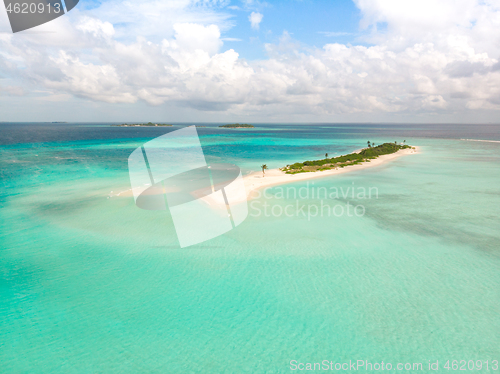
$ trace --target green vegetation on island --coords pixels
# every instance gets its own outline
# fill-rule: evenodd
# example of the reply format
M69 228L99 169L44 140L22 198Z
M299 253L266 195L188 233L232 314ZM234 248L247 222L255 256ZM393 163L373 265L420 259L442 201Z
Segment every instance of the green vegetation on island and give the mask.
M126 127L167 127L173 126L170 124L164 124L148 122L149 123L135 124L127 124L113 125L111 126Z
M254 128L254 126L249 124L241 124L235 123L237 124L232 124L222 125L218 127L225 128Z
M368 148L363 149L358 153L353 153L332 158L328 158L328 153L325 159L295 163L279 169L289 174L294 174L306 172L311 172L341 168L351 165L354 165L369 161L383 155L395 153L401 149L408 149L413 147L406 145L398 145L396 142L392 143L386 143L376 146L372 146L372 143L368 142Z

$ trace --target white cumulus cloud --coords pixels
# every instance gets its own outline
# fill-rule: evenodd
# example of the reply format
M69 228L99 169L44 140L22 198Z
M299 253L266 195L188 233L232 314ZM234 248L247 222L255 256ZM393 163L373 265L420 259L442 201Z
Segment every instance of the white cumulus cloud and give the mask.
M259 29L260 23L262 22L263 16L261 13L257 12L252 12L249 17L249 20L251 24L252 29L256 29L255 30Z
M277 44L267 44L268 59L247 62L234 49L224 49L222 30L229 27L224 14L197 2L180 1L169 3L170 10L180 16L180 21L146 11L146 5L113 0L92 11L76 11L40 27L45 33L20 33L0 32L0 68L9 84L0 82L0 92L26 95L35 90L49 90L53 96L52 100L74 97L112 105L121 103L132 105L139 102L155 105L171 104L203 111L222 112L237 115L254 115L266 118L305 116L310 119L363 114L366 118L375 120L385 114L400 114L410 118L416 115L436 116L455 113L459 118L464 111L500 111L500 5L492 1L460 0L460 12L455 7L456 0L423 1L355 0L363 15L362 26L371 29L368 46L330 43L318 48L304 48L285 31ZM149 22L159 27L155 34L151 27L147 33L130 36L142 29ZM261 13L252 13L249 20L258 26L262 20ZM120 4L131 9L118 15L112 12ZM387 24L384 32L376 31L380 23ZM5 21L0 16L0 30L5 30ZM135 20L130 14L137 11Z

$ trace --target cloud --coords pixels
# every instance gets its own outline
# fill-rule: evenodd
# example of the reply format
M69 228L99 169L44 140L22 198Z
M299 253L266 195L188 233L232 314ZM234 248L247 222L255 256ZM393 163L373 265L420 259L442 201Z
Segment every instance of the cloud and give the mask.
M173 26L175 33L175 41L171 42L173 43L172 47L176 49L181 49L187 51L194 51L198 50L207 52L209 54L214 54L221 48L223 43L220 39L220 29L215 25L204 26L202 25L191 23L178 23Z
M252 12L249 17L249 20L251 24L252 29L258 30L261 22L263 18L263 15L260 13L256 12Z
M452 9L453 0L423 3L425 11L418 8L416 1L407 1L406 9L396 0L355 1L363 15L362 25L368 30L368 46L329 43L319 48L307 47L284 32L277 43L265 44L268 59L257 61L243 60L237 51L224 48L224 42L233 39L220 37L224 30L229 30L231 22L220 3L195 2L180 0L166 4L149 1L134 3L113 0L89 11L72 11L73 16L62 17L36 29L45 33L16 34L16 38L9 32L0 33L0 69L13 83L0 91L28 95L31 86L34 90L49 90L52 94L43 100L65 100L71 96L111 105L122 103L132 105L142 102L155 106L166 104L205 111L239 115L259 115L271 118L299 115L314 118L363 113L373 120L384 114L404 114L410 117L423 114L462 113L467 110L500 110L500 6L493 2L469 0L459 0L462 12ZM159 12L151 12L156 6L172 12L172 16L158 16ZM386 31L378 32L376 24L387 23ZM251 13L259 15L255 20L257 27L262 20L261 13ZM0 31L6 28L0 16ZM142 33L148 22L152 25Z
M22 88L23 87L15 86L1 86L0 84L0 96L3 95L7 95L22 96L26 93L25 92Z
M174 24L184 24L215 25L223 32L234 26L232 15L223 8L227 1L223 0L174 0L170 1L148 0L141 1L109 0L101 3L98 7L88 11L84 11L77 7L75 10L86 13L88 16L109 22L114 25L116 32L116 38L121 41L133 41L138 36L157 42L173 36L175 32ZM74 19L78 17L78 13L71 11L68 15Z
M35 99L42 101L58 102L63 101L69 101L67 100L71 99L71 95L67 94L58 94L54 95L42 96Z

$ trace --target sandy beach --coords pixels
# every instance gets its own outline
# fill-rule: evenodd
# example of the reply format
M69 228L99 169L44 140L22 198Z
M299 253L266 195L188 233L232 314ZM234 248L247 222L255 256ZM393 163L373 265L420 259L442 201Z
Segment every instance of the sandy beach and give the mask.
M419 148L415 146L415 149L402 149L394 153L380 156L377 158L361 164L347 166L343 168L321 171L292 174L288 174L278 169L270 169L266 171L264 177L262 172L255 172L245 176L243 178L248 200L251 199L254 194L253 192L261 188L299 181L312 179L341 174L378 166L394 160L402 156L419 153ZM361 151L361 149L353 152L354 153Z
M266 171L264 177L261 171L249 174L243 177L243 181L245 188L245 194L237 194L238 196L232 203L239 203L250 199L257 194L253 193L259 189L277 185L318 178L346 173L378 166L396 159L402 156L419 153L419 147L413 147L416 149L402 149L394 153L380 156L377 158L361 164L352 165L341 168L321 171L292 174L288 174L278 169L270 169ZM132 188L116 193L111 191L108 197L129 197L133 196ZM210 205L223 203L217 200L213 195L200 198ZM147 190L144 194L155 194L158 190L153 190L149 192ZM358 153L363 149L359 149L351 153Z

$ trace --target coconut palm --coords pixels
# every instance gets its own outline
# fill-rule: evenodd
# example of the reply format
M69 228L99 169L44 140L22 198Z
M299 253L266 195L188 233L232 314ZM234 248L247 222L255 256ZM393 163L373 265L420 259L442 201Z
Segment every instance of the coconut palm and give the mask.
M372 142L368 141L367 142L368 147L371 147L371 143Z
M265 174L265 170L269 169L268 168L266 164L264 164L261 166L263 173L263 177Z
M325 158L328 158L328 153L325 153Z

